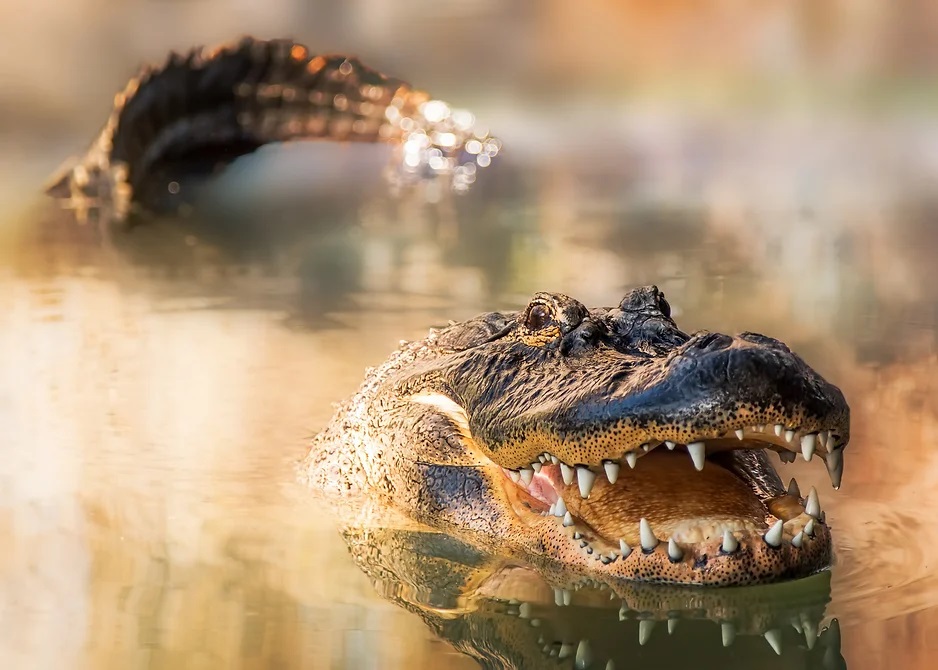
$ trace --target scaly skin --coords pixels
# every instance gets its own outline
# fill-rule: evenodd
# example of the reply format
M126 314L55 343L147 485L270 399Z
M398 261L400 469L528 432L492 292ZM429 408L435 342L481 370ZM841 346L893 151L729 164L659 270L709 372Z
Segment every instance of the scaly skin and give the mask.
M491 313L429 334L425 340L404 345L379 368L369 371L359 392L343 405L312 445L304 467L312 485L334 494L363 494L399 508L418 521L465 538L495 554L604 581L627 580L722 586L759 583L806 576L831 564L830 532L815 501L783 486L764 450L821 456L838 487L849 433L849 410L842 394L778 341L748 332L734 337L711 333L685 334L676 327L664 297L654 286L631 291L615 309L589 309L567 296L539 293L523 313ZM699 451L696 465L687 452ZM552 464L545 451L565 465Z
M404 82L367 67L356 58L343 55L315 55L305 46L289 39L263 40L246 37L236 42L212 48L196 48L184 56L173 53L162 67L147 66L117 94L110 118L84 155L65 164L51 180L46 190L83 216L90 210L105 210L107 219L121 221L135 206L144 211L174 210L183 200L175 196L179 180L214 172L238 157L270 143L315 139L341 141L398 143L417 134L419 163L405 167L449 174L457 191L468 187L476 172L476 155L497 153L498 141L475 130L471 113L454 110ZM430 154L434 152L445 161L428 165ZM475 140L475 147L467 150L466 143Z

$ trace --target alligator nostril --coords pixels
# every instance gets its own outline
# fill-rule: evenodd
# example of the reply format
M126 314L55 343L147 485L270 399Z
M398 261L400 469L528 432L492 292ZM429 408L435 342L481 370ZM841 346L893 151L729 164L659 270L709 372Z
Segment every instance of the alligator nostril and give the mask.
M718 351L729 347L733 341L733 337L718 333L708 333L693 342L693 346L700 349L704 349L712 351Z

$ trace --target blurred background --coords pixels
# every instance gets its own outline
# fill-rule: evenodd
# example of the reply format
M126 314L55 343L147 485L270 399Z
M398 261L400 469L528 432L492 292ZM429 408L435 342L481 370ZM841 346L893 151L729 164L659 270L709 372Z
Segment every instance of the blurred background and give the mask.
M614 304L630 285L656 283L665 291L684 330L762 331L784 340L844 390L854 413L843 490L830 492L825 474L800 462L788 467L805 489L817 483L834 529L838 558L828 616L839 616L848 667L924 667L938 650L938 583L932 570L938 537L930 511L938 501L936 326L938 322L938 5L924 1L629 2L350 0L343 2L169 0L0 3L0 433L0 643L2 667L474 667L403 610L383 601L351 563L335 529L293 483L292 465L332 410L401 339L422 337L429 325L522 305L534 290L564 291L589 304ZM220 214L207 224L165 221L109 236L73 221L40 193L45 179L66 157L82 152L103 123L117 93L144 62L163 62L168 50L229 41L240 35L296 38L316 52L344 52L474 114L505 144L501 155L464 197L395 197L379 179L386 153L367 147L265 148L229 169L227 191L258 198L245 215Z

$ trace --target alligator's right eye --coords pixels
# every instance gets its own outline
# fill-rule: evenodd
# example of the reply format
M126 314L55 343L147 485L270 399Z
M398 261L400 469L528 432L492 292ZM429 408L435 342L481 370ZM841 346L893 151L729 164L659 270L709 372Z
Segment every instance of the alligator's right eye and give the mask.
M551 314L549 309L546 305L540 304L536 304L529 309L526 322L528 329L532 331L538 331L545 327L551 320Z

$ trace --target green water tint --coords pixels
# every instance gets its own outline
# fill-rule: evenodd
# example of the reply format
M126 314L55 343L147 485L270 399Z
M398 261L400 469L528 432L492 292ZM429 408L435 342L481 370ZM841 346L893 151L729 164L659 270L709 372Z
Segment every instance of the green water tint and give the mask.
M622 582L611 587L588 586L569 588L549 583L533 569L487 555L451 537L437 532L372 528L345 530L345 539L357 564L368 574L379 594L420 616L435 634L488 668L574 667L578 668L685 667L691 654L695 667L726 668L729 661L755 667L845 669L840 650L841 639L838 620L825 619L825 609L830 599L830 572L824 572L798 581L742 588L708 589Z

